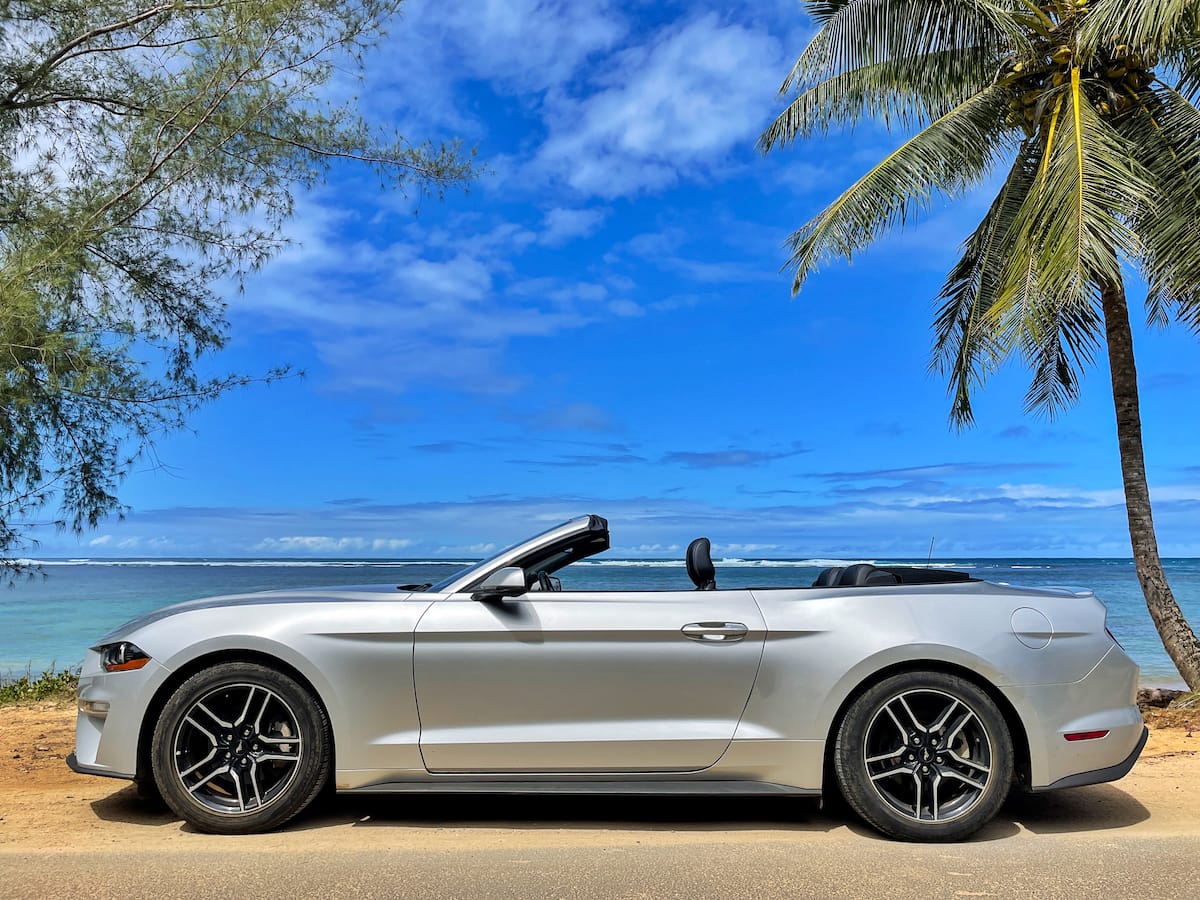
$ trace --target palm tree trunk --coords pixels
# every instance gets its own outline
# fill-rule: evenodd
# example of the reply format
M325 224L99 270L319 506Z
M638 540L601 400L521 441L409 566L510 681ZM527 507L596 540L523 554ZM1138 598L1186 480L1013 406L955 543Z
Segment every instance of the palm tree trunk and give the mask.
M1200 642L1181 611L1166 580L1159 554L1145 469L1136 371L1129 314L1123 283L1119 282L1100 285L1128 523L1136 571L1150 614L1168 654L1191 690L1200 690Z

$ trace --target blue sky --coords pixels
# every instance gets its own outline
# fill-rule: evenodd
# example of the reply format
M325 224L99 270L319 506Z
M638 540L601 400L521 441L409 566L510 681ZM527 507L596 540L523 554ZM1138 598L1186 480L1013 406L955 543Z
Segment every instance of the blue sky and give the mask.
M987 195L944 205L848 264L829 265L792 299L783 240L899 140L874 126L761 157L754 139L782 106L775 91L812 31L797 3L557 2L553 0L410 0L384 47L368 58L365 82L335 86L359 97L363 113L417 139L461 136L491 169L469 192L437 201L384 192L368 173L338 168L324 186L299 198L290 249L230 297L231 343L212 369L257 372L287 362L306 376L231 394L197 414L189 431L166 437L123 485L130 515L83 536L42 534L38 556L298 556L471 557L573 515L594 511L610 518L616 554L675 557L700 533L724 556L924 556L935 537L935 556L1129 556L1104 355L1086 379L1082 403L1052 423L1022 413L1026 373L1015 365L995 376L977 402L978 427L960 434L948 426L945 384L927 372L934 298L962 240L986 207ZM1200 556L1197 340L1183 329L1147 331L1135 320L1148 465L1163 553Z

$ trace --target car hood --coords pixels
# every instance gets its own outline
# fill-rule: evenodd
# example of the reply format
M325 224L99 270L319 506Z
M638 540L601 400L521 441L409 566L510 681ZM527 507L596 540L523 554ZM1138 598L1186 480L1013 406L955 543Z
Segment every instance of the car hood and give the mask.
M132 619L107 633L96 642L96 647L122 639L150 624L179 614L201 610L245 606L261 606L279 604L337 603L371 601L390 602L407 599L413 593L387 584L363 585L278 590L200 598L169 605Z

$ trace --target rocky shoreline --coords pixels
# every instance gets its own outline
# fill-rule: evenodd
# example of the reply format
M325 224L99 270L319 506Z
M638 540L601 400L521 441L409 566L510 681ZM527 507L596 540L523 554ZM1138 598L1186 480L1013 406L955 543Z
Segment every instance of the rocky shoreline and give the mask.
M1143 712L1152 709L1163 709L1167 708L1188 709L1200 708L1200 693L1191 693L1185 690L1178 690L1154 687L1143 687L1138 689L1136 699L1137 704Z

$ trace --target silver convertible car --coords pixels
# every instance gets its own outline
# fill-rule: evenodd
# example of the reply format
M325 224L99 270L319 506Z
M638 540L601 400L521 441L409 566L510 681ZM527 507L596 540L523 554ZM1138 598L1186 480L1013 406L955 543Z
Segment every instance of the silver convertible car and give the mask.
M866 822L893 838L938 841L963 839L992 819L1014 784L1035 792L1115 780L1129 772L1147 737L1134 698L1139 670L1105 628L1105 607L1088 591L1012 588L947 570L859 565L824 570L810 587L721 589L704 537L688 546L686 566L695 590L605 591L571 589L569 565L609 549L608 523L595 515L573 519L434 584L268 592L186 602L154 612L105 635L88 653L80 676L76 748L67 763L77 772L133 779L201 831L244 834L278 827L298 815L327 787L350 793L782 794L815 796L837 790Z

